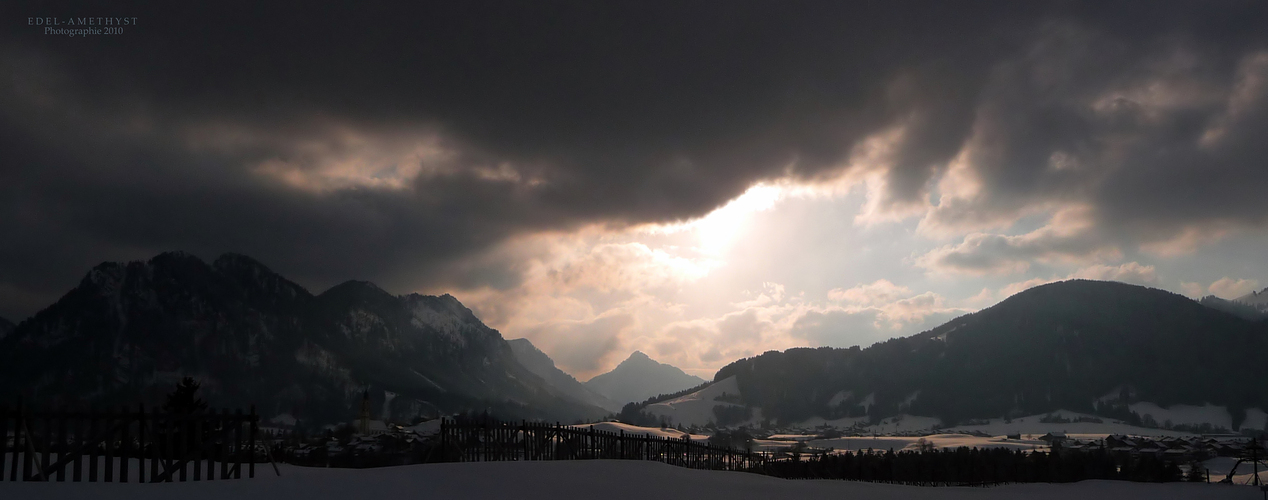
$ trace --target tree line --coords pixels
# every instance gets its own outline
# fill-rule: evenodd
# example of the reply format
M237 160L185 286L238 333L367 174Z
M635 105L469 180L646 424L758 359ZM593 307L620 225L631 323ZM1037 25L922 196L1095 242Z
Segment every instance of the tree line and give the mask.
M1065 450L1051 452L1014 450L1000 448L984 449L962 447L952 450L893 451L877 452L872 450L823 454L805 459L795 454L789 459L769 461L766 465L768 475L794 479L832 479L936 485L985 485L1003 483L1055 482L1073 482L1092 479L1123 480L1143 482L1205 481L1205 475L1200 467L1190 467L1192 474L1185 476L1178 464L1148 454L1135 457L1112 454L1103 449L1083 451Z

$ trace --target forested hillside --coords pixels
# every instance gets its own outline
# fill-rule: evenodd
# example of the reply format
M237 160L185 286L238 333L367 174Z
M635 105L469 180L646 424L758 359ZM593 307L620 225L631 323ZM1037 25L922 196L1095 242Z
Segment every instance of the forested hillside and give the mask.
M1252 321L1204 306L1185 297L1160 290L1112 282L1074 280L1040 286L1018 294L990 308L960 317L923 334L881 342L865 349L803 348L768 353L730 363L716 374L715 381L736 375L745 404L762 408L764 415L788 422L812 417L868 416L876 419L901 413L938 417L948 424L974 419L1032 414L1064 409L1129 418L1126 404L1144 400L1162 405L1211 403L1228 407L1238 427L1248 408L1268 409L1268 367L1263 356L1268 350L1268 321Z

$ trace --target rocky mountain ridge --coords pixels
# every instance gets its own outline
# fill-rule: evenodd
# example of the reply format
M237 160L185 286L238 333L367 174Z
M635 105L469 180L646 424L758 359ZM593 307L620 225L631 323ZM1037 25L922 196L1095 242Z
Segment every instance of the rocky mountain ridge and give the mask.
M640 402L656 395L674 393L707 382L702 378L687 374L680 369L671 365L659 363L640 351L635 351L611 371L596 376L584 383L586 387L621 405L632 402Z
M538 349L526 338L508 340L518 361L530 371L541 377L548 383L573 399L606 409L612 412L617 412L621 409L620 405L605 397L589 389L571 375L559 369L548 355Z
M104 263L95 267L65 296L0 339L0 397L21 395L48 404L113 404L157 401L183 375L201 379L206 398L215 406L257 405L264 416L286 414L310 424L352 421L364 390L369 389L378 418L399 420L464 411L490 411L509 418L575 419L600 417L605 411L566 396L518 363L508 343L452 296L392 295L367 282L347 281L316 296L245 255L225 254L209 264L190 254L171 251L144 262Z

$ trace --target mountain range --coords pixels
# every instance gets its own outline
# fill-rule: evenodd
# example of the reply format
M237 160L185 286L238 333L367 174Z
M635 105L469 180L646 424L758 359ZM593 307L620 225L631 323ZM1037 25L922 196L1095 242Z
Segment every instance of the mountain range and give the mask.
M726 382L717 405L683 393L706 382L637 351L611 371L581 383L525 339L506 340L452 296L393 295L366 281L348 281L315 295L245 255L225 254L209 264L189 254L171 251L144 262L99 264L55 304L16 325L0 318L0 402L19 396L48 405L157 403L185 375L200 380L204 397L216 408L257 404L264 417L281 416L314 425L351 421L368 393L375 418L403 421L419 416L488 411L501 417L572 421L640 411L656 395L683 399L675 405L741 422L748 414L783 424L815 417L876 420L903 415L933 416L945 424L1067 410L1132 420L1134 404L1216 406L1228 410L1233 428L1268 408L1267 319L1256 314L1268 291L1229 301L1205 297L1200 303L1170 292L1121 283L1073 280L1036 287L917 335L885 341L866 348L794 348L735 361L717 372L713 383Z
M635 351L626 359L609 372L594 377L586 382L585 387L621 405L631 402L640 402L657 395L673 393L705 383L705 379L687 374L677 367L657 362L640 351Z
M1268 288L1257 292L1253 291L1250 293L1233 300L1236 302L1247 305L1262 311L1268 310Z
M0 336L0 401L20 395L45 404L132 404L138 401L159 402L181 377L192 376L200 380L204 397L214 406L240 407L257 403L264 416L284 415L314 424L352 421L368 392L376 418L400 420L465 411L489 411L506 418L537 418L568 421L601 417L609 412L555 387L517 361L512 346L452 296L392 295L367 282L347 281L316 296L245 255L225 254L209 264L190 254L171 251L142 262L99 264L59 301Z
M795 422L810 418L864 417L873 420L904 414L938 417L946 425L981 419L1037 414L1061 409L1131 419L1130 404L1144 401L1164 407L1178 404L1223 406L1231 414L1234 429L1252 412L1268 409L1268 364L1263 361L1268 348L1268 321L1252 320L1212 308L1171 292L1114 282L1074 280L1043 285L1021 292L991 307L955 319L922 334L880 342L868 348L803 348L775 351L733 362L717 372L714 383L734 377L740 393L739 402L778 422Z
M1204 305L1253 321L1268 318L1268 288L1261 291L1249 293L1231 300L1224 299L1211 295L1201 298L1199 302Z
M621 409L621 405L594 391L584 385L571 375L557 368L553 360L543 352L539 350L527 339L520 338L508 341L519 363L554 387L558 389L564 394L576 400L599 407L615 413Z

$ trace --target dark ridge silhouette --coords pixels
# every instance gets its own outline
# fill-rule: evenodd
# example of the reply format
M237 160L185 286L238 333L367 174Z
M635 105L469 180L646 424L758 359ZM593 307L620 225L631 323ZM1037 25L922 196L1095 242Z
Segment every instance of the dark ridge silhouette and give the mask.
M739 360L718 371L715 381L736 375L745 404L762 408L764 415L786 423L814 416L828 417L867 416L874 420L903 413L938 417L947 424L985 418L1026 415L1064 409L1139 421L1126 407L1130 402L1147 401L1161 405L1210 403L1229 407L1235 428L1240 425L1248 408L1268 408L1268 388L1252 381L1268 380L1268 365L1261 356L1268 351L1268 322L1243 319L1166 291L1114 282L1074 280L1034 287L976 313L965 315L924 333L878 343L865 349L800 348Z

